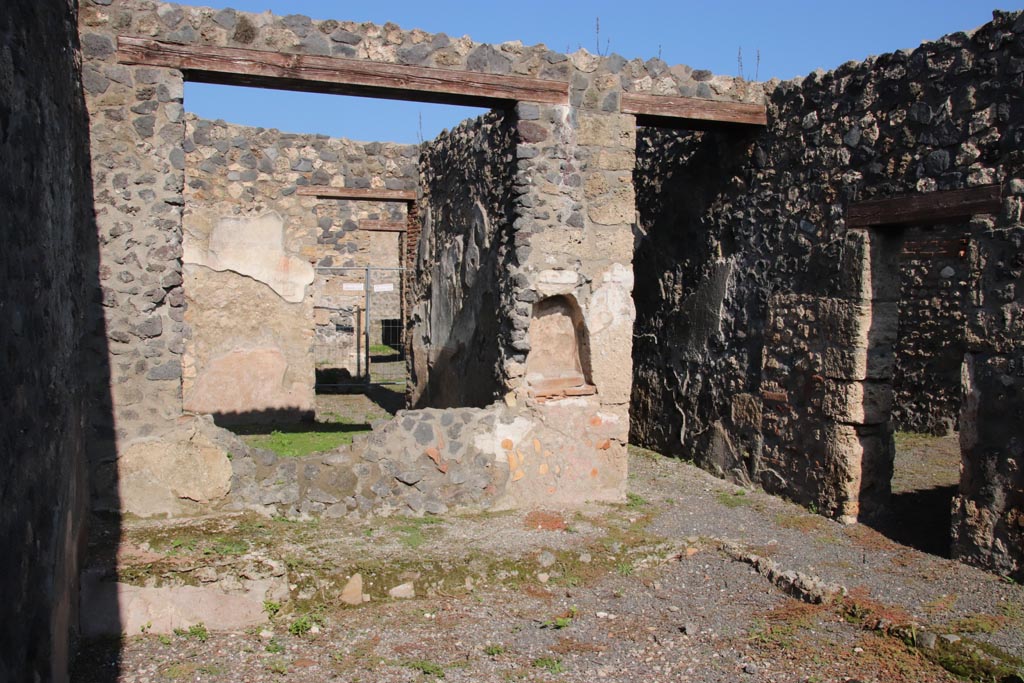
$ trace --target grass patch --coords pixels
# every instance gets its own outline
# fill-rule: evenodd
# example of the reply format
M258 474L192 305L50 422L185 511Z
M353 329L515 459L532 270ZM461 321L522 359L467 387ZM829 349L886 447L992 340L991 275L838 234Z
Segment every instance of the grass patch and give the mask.
M1004 628L1009 620L1007 617L982 614L976 614L959 619L949 624L947 628L955 632L972 634L979 633L983 633L987 634L996 632Z
M560 659L548 656L534 659L532 663L533 667L545 670L552 674L556 674L563 673L565 670Z
M401 662L401 666L417 671L428 677L441 678L445 678L444 668L437 663L422 659L415 659L413 660L405 660Z
M499 656L506 651L505 646L492 644L493 645L488 645L484 648L484 652L487 656L494 657Z
M241 555L249 550L249 545L245 540L223 537L212 538L212 546L204 550L205 555L236 556Z
M719 503L729 508L736 508L753 505L753 501L746 496L746 491L741 489L732 493L726 492L721 492L717 494L716 499Z
M285 660L275 659L267 662L267 669L272 672L279 675L283 675L288 673L288 664Z
M825 608L820 605L811 605L795 599L788 599L775 609L765 612L753 619L748 635L750 641L764 648L790 649L795 646L798 633L802 630L812 629L820 615Z
M183 680L195 678L197 674L204 674L213 676L222 675L227 673L227 668L221 665L210 663L175 663L166 666L160 670L161 676L172 680Z
M982 683L993 681L1009 681L1020 680L1024 675L1024 660L1016 656L1006 653L993 645L965 639L955 643L944 644L935 650L928 653L928 657L948 671L967 680Z
M270 434L260 433L241 434L244 441L251 446L271 451L282 457L299 457L319 452L329 451L342 446L351 444L355 435L371 431L368 425L358 424L342 425L343 429L312 429L305 431L286 431L274 430Z
M649 501L637 494L633 493L627 493L627 498L626 507L630 509L637 509L649 505Z
M894 445L899 450L922 449L928 449L933 448L942 443L946 437L925 433L897 431L893 434Z
M176 636L183 638L195 640L202 642L208 640L209 634L207 629L203 623L199 623L189 627L188 629L176 628L173 631Z
M825 519L819 516L802 513L780 513L775 516L774 520L776 525L782 528L791 529L806 532L810 532L824 530L828 526Z
M541 628L548 628L556 630L560 630L571 626L578 613L577 607L573 606L566 612L556 616L549 620L541 624Z
M427 516L417 518L404 518L400 524L394 527L395 531L401 534L399 541L401 544L411 549L416 549L423 545L427 539L426 533L424 527L443 524L443 520L439 517Z
M1024 602L1008 602L1000 606L1000 610L1007 619L1018 624L1024 624Z
M369 350L371 355L390 355L399 353L399 350L394 348L391 346L383 344L370 344Z
M313 612L300 615L292 621L288 628L289 633L298 637L303 637L307 635L312 631L314 626L318 627L322 625L324 620L321 612Z

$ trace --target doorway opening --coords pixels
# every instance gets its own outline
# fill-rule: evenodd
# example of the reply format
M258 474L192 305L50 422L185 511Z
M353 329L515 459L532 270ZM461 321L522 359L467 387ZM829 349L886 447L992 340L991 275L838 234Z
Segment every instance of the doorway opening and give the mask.
M256 127L186 114L184 155L183 286L189 331L183 354L183 403L186 411L212 414L217 422L271 447L271 441L311 441L319 451L348 443L356 433L369 432L371 421L387 419L406 405L407 264L418 234L417 201L420 178L420 148L417 142L367 142L315 132L294 134L289 111L306 111L340 102L347 108L380 107L377 101L345 96L272 91L276 119L258 118ZM223 106L269 91L238 86L189 85L185 99L199 87L205 99L214 90ZM487 110L446 105L414 105L461 114ZM202 109L205 116L231 115L207 104ZM394 137L417 137L416 125ZM408 114L409 103L395 103L400 114Z
M892 402L890 423L893 434L893 457L889 499L882 511L867 511L870 524L893 540L936 555L950 557L951 506L959 486L961 453L957 420L961 403L961 366L966 349L967 257L969 244L968 229L963 225L933 225L875 229L873 239L872 275L874 292L872 329L880 331L872 341L886 353L891 352L890 370ZM881 339L878 335L890 335L892 339Z

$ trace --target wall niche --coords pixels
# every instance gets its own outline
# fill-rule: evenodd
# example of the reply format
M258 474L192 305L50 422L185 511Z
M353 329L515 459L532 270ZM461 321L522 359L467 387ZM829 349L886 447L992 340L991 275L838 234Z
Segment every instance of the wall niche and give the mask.
M588 335L582 313L574 298L562 295L546 298L535 304L528 334L531 348L526 363L526 382L529 396L542 401L554 400L567 397L592 395L598 393L591 379L590 357Z

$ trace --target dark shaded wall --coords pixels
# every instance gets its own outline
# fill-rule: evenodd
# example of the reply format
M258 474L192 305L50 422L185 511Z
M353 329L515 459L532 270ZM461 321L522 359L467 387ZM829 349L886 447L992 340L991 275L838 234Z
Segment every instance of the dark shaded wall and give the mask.
M96 279L96 238L92 220L89 175L87 121L81 89L75 3L66 1L6 0L0 7L0 188L2 244L0 261L0 384L3 388L0 454L0 681L65 680L77 612L77 574L87 496L84 475L88 375L83 356L83 340L91 323Z
M411 275L412 309L410 319L411 405L420 407L486 406L507 391L504 373L506 357L514 354L512 343L525 340L525 329L514 329L512 312L516 306L515 283L509 272L515 262L512 225L516 138L515 116L510 113L495 110L477 119L465 122L423 146L420 162L422 197L419 208L422 224L415 270Z
M961 419L965 472L954 513L954 554L983 565L1020 575L1024 508L1024 441L1019 432L1024 406L1020 310L1022 305L1021 196L1024 192L1024 19L1021 14L995 13L993 22L970 34L954 34L912 50L885 55L773 87L767 97L768 127L751 139L736 133L680 133L643 129L639 132L636 182L640 229L635 262L637 311L631 441L690 459L718 473L755 483L836 516L852 520L886 500L892 465L892 339L884 325L894 322L899 289L880 279L893 237L884 230L847 230L844 209L853 201L1000 183L1005 199L999 215L975 217L965 229L969 238L964 279L969 295L964 323L966 377Z

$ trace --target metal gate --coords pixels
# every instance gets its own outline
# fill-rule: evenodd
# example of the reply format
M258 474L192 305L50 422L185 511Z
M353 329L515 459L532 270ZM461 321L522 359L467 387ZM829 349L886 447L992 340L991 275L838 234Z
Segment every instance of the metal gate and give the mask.
M314 305L315 322L313 348L316 367L316 389L319 394L363 390L372 385L405 385L407 380L402 282L405 269L378 267L317 267Z

